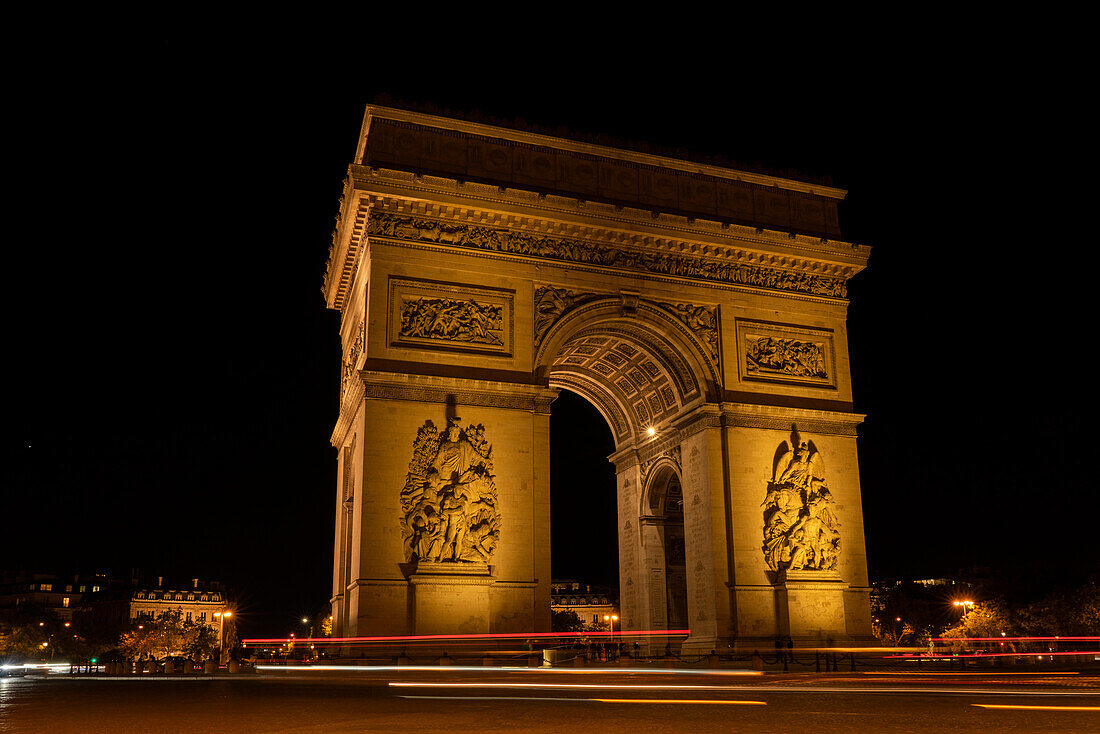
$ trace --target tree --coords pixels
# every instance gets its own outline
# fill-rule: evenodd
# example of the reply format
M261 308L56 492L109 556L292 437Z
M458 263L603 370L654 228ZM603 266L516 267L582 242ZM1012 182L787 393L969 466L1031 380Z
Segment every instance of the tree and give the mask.
M583 622L575 611L572 610L552 611L552 632L583 632L585 627Z
M132 628L120 637L119 650L128 657L142 657L147 655L162 658L175 654L183 654L194 658L209 657L217 644L216 635L213 629L204 624L184 619L181 610L171 610L160 615L154 620L148 620L133 624Z

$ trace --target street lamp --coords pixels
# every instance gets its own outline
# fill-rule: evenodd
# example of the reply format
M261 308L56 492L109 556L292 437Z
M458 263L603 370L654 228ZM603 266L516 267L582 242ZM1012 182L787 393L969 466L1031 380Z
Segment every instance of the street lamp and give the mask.
M224 637L224 630L225 620L232 617L232 612L227 611L225 612L218 612L214 613L214 616L219 619L219 648L220 652L219 659L219 665L225 664L226 656Z
M604 621L609 623L610 632L610 636L612 644L614 644L614 623L620 618L616 615L612 614L610 615L604 615Z

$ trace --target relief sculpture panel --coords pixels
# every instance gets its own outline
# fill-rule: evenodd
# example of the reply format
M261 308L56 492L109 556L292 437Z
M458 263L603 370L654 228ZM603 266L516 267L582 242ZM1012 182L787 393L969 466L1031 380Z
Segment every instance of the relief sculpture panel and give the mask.
M826 483L823 460L811 441L803 441L795 431L789 447L786 441L779 446L772 481L768 483L766 499L763 503L764 531L763 552L772 571L791 570L812 570L831 571L836 569L840 547L839 521L834 513L835 502Z
M833 349L833 333L829 330L745 320L737 320L737 334L742 379L832 388L836 388Z
M441 433L429 419L419 430L413 444L413 456L401 496L402 516L401 525L406 562L455 563L488 563L499 540L501 520L498 510L498 493L494 482L492 448L486 439L483 425L462 427L460 418L449 419L446 431Z
M479 352L511 356L513 291L508 291L391 277L390 286L390 345L457 351Z

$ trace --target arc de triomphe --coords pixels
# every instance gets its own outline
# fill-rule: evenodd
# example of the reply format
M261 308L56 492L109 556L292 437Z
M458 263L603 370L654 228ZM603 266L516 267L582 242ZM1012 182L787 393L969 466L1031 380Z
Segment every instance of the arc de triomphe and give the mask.
M327 306L340 311L343 352L340 413L331 440L339 451L333 592L334 633L338 636L532 632L550 630L549 419L557 390L568 389L588 399L605 417L615 441L622 630L691 629L686 649L758 647L781 635L800 641L861 639L871 633L855 431L864 416L853 413L846 332L846 281L867 265L868 248L838 241L837 204L846 193L830 187L373 105L366 112L355 156L346 179L324 285Z

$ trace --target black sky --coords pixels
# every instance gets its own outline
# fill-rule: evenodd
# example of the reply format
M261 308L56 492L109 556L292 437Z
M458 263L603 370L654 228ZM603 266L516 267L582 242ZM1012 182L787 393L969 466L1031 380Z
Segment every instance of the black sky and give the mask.
M1051 570L1095 571L1096 482L1086 418L1095 399L1090 297L1094 278L1080 212L1060 171L1071 152L1050 121L1025 112L1019 100L1051 94L1010 67L996 72L967 58L924 64L878 58L811 73L784 65L734 77L722 70L689 74L675 65L651 71L626 63L562 71L537 64L467 68L439 83L406 67L277 55L226 57L223 63L154 59L143 65L114 60L26 78L19 83L10 217L23 233L6 245L5 327L9 366L3 424L3 550L0 567L143 569L226 580L245 590L256 633L280 633L283 621L320 610L330 593L335 452L327 443L337 411L338 315L323 308L320 285L344 171L354 152L364 105L377 95L627 139L831 178L850 193L840 212L846 239L874 247L870 267L851 283L849 330L856 409L870 416L861 431L861 480L871 576L936 575L978 563L1003 568L1031 561ZM598 442L608 431L564 399L554 421L555 487L555 574L614 581L613 502L593 501L583 492L614 493Z

